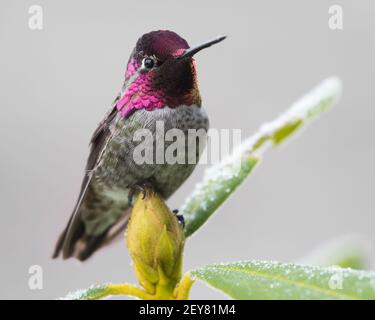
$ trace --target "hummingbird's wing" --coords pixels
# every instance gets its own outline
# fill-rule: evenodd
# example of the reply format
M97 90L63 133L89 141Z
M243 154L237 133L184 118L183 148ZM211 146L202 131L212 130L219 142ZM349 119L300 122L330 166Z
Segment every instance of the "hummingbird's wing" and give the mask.
M75 255L78 259L83 260L87 259L97 248L107 241L108 233L111 227L95 236L85 236L85 226L82 217L83 212L82 207L83 204L93 206L100 206L102 199L100 192L96 183L91 174L101 157L106 146L114 135L110 128L116 120L117 109L114 106L106 115L95 131L90 142L91 147L89 156L87 162L86 169L77 203L69 220L67 226L60 236L56 245L53 256L54 259L62 252L64 259ZM122 220L126 223L129 213L124 206L118 210L124 209L124 216L116 225L124 225ZM109 235L112 239L113 232Z

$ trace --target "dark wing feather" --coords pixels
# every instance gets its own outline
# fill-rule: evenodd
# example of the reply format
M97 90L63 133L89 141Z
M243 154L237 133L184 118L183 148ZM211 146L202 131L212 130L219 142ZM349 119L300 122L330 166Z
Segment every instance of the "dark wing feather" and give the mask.
M79 213L80 213L79 209L84 199L88 192L92 178L92 174L91 174L99 160L106 145L110 139L112 134L109 127L115 119L117 109L114 106L113 109L108 113L95 131L90 142L91 147L89 156L87 162L86 169L77 203L69 220L67 226L60 236L57 243L54 251L53 258L57 258L61 251L63 252L63 258L67 258L73 255L74 247L76 243L81 237L84 232L84 226ZM88 257L94 250L105 237L107 233L103 233L100 237L96 237L87 240L86 246L89 250L82 254L82 260Z

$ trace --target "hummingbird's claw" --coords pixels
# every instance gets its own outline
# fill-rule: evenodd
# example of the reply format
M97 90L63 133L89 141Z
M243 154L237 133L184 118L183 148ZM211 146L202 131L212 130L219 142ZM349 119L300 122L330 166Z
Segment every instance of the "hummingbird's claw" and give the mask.
M128 202L131 207L133 207L133 199L136 194L141 193L142 193L142 199L144 199L148 190L154 190L153 184L150 182L143 182L145 183L133 185L129 188L128 197Z
M128 197L128 203L130 207L133 207L134 201L134 196L139 193L137 192L142 192L142 196L144 199L145 195L145 190L142 186L138 185L135 185L129 188Z
M174 209L172 212L174 213L179 222L182 226L184 229L185 225L185 220L182 214L178 214L179 210L178 209Z
M130 189L128 193L127 199L128 197L128 203L131 208L133 207L133 200L134 196L134 192L133 190L135 189Z

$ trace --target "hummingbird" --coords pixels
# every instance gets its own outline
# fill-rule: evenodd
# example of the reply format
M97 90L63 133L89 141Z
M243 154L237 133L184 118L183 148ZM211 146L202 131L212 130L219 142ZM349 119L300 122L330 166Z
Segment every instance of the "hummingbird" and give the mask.
M105 116L93 133L90 143L90 151L78 199L66 227L58 239L52 258L62 255L63 259L74 257L82 261L90 257L95 251L109 243L125 229L131 213L131 193L136 187L148 182L165 199L169 198L183 183L194 170L196 163L160 163L156 162L139 164L134 160L133 153L139 142L132 138L138 129L147 129L155 136L157 121L164 123L164 130L179 129L187 135L189 129L203 130L207 132L209 125L209 120L203 108L198 86L196 64L194 56L200 51L224 40L224 36L191 48L185 39L174 32L167 30L151 31L140 37L128 60L122 87ZM196 154L197 160L205 147L196 145Z

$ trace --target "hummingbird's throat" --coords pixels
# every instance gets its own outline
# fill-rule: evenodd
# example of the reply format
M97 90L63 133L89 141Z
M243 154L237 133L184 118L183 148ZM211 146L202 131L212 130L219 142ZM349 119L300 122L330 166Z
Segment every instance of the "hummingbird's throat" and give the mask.
M161 89L155 89L151 87L151 73L146 73L144 74L140 74L125 90L122 96L116 104L116 108L124 119L137 110L144 109L151 111L158 108L162 108L167 106L173 108L182 105L196 105L200 106L201 102L199 91L196 85L188 94L169 96ZM130 77L136 73L130 74L127 76Z
M165 101L161 92L156 91L152 91L149 85L147 85L148 81L148 74L140 74L135 81L134 81L126 88L124 93L116 105L117 110L120 112L121 116L125 118L135 111L141 109L145 109L150 111L157 108L161 108L165 105Z

